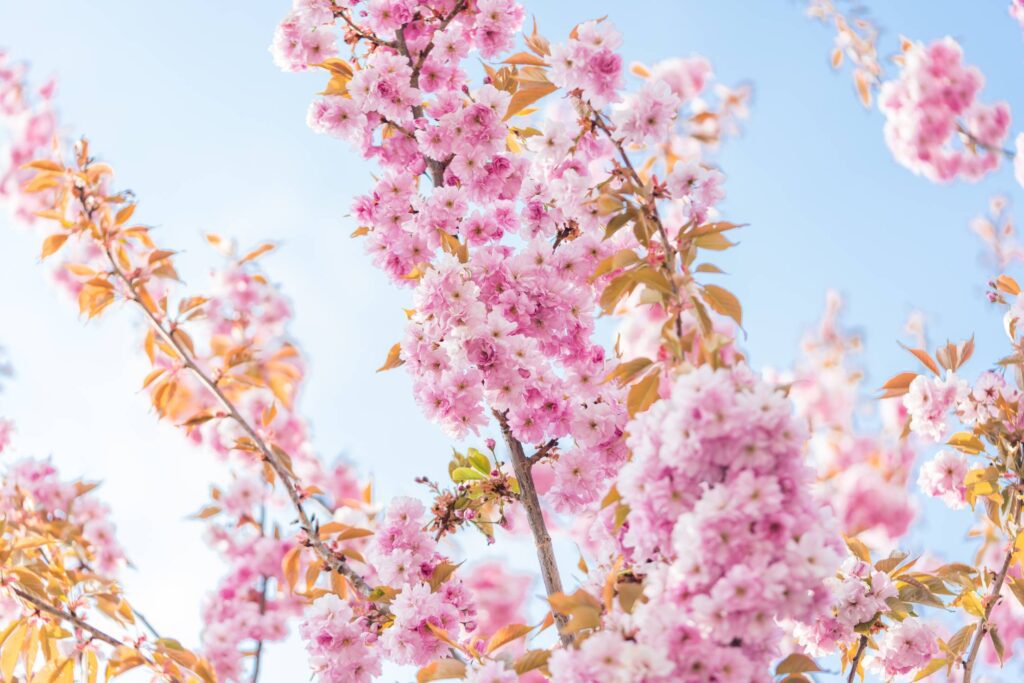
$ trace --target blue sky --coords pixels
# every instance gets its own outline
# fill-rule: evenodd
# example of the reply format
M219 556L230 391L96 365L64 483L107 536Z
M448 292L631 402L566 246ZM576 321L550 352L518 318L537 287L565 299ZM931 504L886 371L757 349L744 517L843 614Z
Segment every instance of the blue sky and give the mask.
M200 239L204 231L232 235L247 245L270 237L283 245L265 264L295 303L294 333L310 360L310 378L303 402L324 456L347 453L372 475L382 496L413 491L413 476L442 474L451 444L415 409L404 373L373 373L401 332L408 293L394 291L368 263L345 215L351 197L367 188L369 168L340 142L313 135L304 124L306 107L323 76L282 74L272 65L266 45L288 2L208 0L153 2L30 3L1 0L0 43L17 58L32 60L35 77L58 76L58 104L69 133L89 135L95 151L117 168L119 181L139 194L139 218L157 226L160 242L186 252L178 259L187 280L199 290L217 257ZM716 261L731 274L722 281L743 300L750 358L756 366L790 364L801 332L816 320L829 287L848 297L847 321L863 330L868 346L864 358L870 387L913 364L895 342L911 309L926 312L933 342L977 335L977 359L967 368L972 376L1004 353L1000 317L982 298L987 273L967 224L996 192L1020 198L1008 167L979 184L936 186L894 164L882 138L880 114L860 108L848 76L829 69L830 30L805 18L799 1L567 1L526 3L545 35L556 40L580 20L606 15L624 32L626 59L644 61L695 53L707 55L723 83L753 82L756 97L743 136L726 144L717 159L728 177L725 214L745 224L740 246ZM207 456L189 447L167 426L155 424L137 387L146 371L137 351L138 325L127 311L84 326L70 303L44 282L35 235L5 228L0 233L0 345L6 346L19 375L0 395L0 412L17 420L23 451L50 455L68 473L103 479L123 538L139 569L126 581L143 609L164 629L190 641L199 626L198 599L220 573L218 563L197 537L198 526L182 519L202 505L210 482L223 475ZM1019 87L1024 41L1003 0L875 2L870 10L884 31L883 54L896 50L899 34L926 41L952 34L988 78L983 98L1007 100L1014 111L1024 112L1024 95ZM937 542L952 552L951 517L929 504L913 544ZM270 650L267 681L301 680L291 665L300 652L295 642ZM530 568L530 553L514 547L508 561Z

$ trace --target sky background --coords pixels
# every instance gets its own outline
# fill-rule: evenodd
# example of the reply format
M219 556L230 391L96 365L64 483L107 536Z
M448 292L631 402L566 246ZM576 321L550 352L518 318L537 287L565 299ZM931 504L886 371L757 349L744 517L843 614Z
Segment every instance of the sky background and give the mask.
M0 1L0 47L33 63L34 78L58 77L58 107L68 134L88 134L96 154L116 167L120 187L131 187L141 200L136 218L157 227L160 244L184 250L177 262L190 286L203 290L208 270L221 261L200 236L211 231L235 237L245 246L270 238L282 245L263 264L295 304L293 331L310 362L302 406L314 425L316 445L325 458L346 454L373 480L382 498L415 491L414 475L443 475L451 444L415 407L403 372L375 373L388 349L401 335L409 293L392 289L348 236L356 226L346 215L351 198L367 189L370 169L341 142L315 135L304 126L307 103L326 80L322 74L284 74L275 68L266 47L288 1L182 0L171 3L93 0L89 3ZM934 185L896 165L883 141L881 114L861 108L848 75L828 68L832 30L805 18L802 3L779 0L654 1L564 0L526 3L545 36L557 41L577 22L606 15L625 33L624 57L644 62L699 53L710 58L722 83L752 82L756 96L741 138L727 142L716 159L728 177L724 215L749 226L738 235L742 245L714 261L731 274L721 281L743 300L748 353L755 367L790 365L801 334L820 314L827 288L837 288L847 299L846 321L862 330L868 343L863 358L870 388L914 364L896 343L908 314L917 308L927 315L932 342L977 336L976 360L967 368L972 377L1005 352L999 313L984 302L984 283L992 272L980 261L981 246L966 226L993 194L1022 195L1006 166L980 184ZM206 502L209 484L225 477L209 455L188 446L172 427L156 423L139 388L147 367L138 347L140 323L131 312L117 311L87 325L78 319L77 308L49 283L37 259L39 238L0 220L0 339L18 373L0 395L0 414L16 420L20 453L53 457L64 475L105 480L100 492L111 505L122 541L136 567L124 582L134 602L162 630L195 645L200 624L199 601L221 576L221 563L201 541L199 523L184 519ZM1024 91L1020 86L1024 41L1003 0L904 0L868 5L883 31L882 54L896 51L900 34L925 42L952 34L987 77L984 100L1006 100L1014 111L1024 112ZM925 503L910 549L932 548L963 559L963 519ZM300 644L293 640L267 652L264 681L305 681ZM513 547L495 554L524 569L534 566L530 549ZM412 680L391 670L382 680Z

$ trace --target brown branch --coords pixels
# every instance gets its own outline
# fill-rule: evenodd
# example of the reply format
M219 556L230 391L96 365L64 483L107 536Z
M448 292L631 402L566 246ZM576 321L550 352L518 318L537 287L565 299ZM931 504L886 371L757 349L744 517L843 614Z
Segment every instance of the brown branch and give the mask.
M992 584L982 617L978 624L967 658L963 660L964 672L963 683L971 683L974 665L984 639L992 627L990 622L992 611L999 600L1002 588L1009 570L1013 563L1014 551L1014 544L1011 539L1010 545L1000 570ZM1019 527L1021 512L1021 504L1018 492L1015 487L1010 487L1014 496L1013 507L1014 511L1011 515L1015 521L1015 526Z
M377 45L395 48L395 43L384 40L371 33L367 32L353 22L346 11L341 11L335 16L340 16L358 38L366 40Z
M550 597L563 591L561 579L553 549L552 540L545 523L542 509L531 472L531 463L524 453L522 443L512 435L511 430L504 414L493 410L509 450L514 472L520 488L520 501L526 513L528 522L533 536L546 594ZM564 647L573 643L572 635L563 631L568 621L564 616L556 612L555 617L559 627L560 639Z
M531 467L548 455L558 444L558 439L551 439L541 447L532 455L528 459L529 463Z
M250 679L251 683L257 683L260 674L261 664L261 658L264 645L264 641L262 638L257 641L254 657L254 662L252 674ZM268 577L263 575L261 583L259 606L259 611L260 615L265 614L267 603ZM266 504L264 501L260 508L260 518L259 522L261 538L266 536Z
M10 586L10 590L23 600L34 606L38 611L46 613L72 624L78 628L89 633L93 639L99 640L114 647L127 647L124 643L96 627L89 624L70 612L66 612L15 586Z
M859 641L858 648L852 661L847 683L853 683L857 672L860 661L866 649L868 642L868 638L866 635L862 635Z
M435 30L435 34L438 32L444 31L457 15L467 7L467 0L460 0L452 10L441 22ZM432 39L419 54L416 62L414 66L414 72L418 75L431 51L432 51L435 45ZM404 45L404 34L401 41ZM406 56L409 56L406 48Z
M647 217L655 224L665 252L662 265L668 282L677 301L681 303L680 291L675 280L674 263L677 250L672 247L658 209L654 195L645 198L643 209ZM617 140L600 112L591 109L593 114L592 119L595 126L603 132L615 147L620 157L623 168L627 171L639 191L645 184L633 164L621 140ZM675 318L675 324L676 334L679 339L683 337L681 313L676 313Z
M534 539L542 576L548 597L564 591L552 545L552 540L545 523L542 509L531 472L531 460L525 455L522 443L513 436L504 415L493 410L509 450L514 472L520 487L520 500L525 510ZM413 68L410 80L411 87L418 87L420 71L427 54L432 48L432 42L420 54L415 62L412 57L405 38L403 25L396 33L397 48ZM424 156L431 173L433 185L438 188L443 186L444 163ZM573 635L563 632L567 620L563 615L555 613L555 618L559 626L560 639L564 647L573 643ZM466 5L466 0L460 0L441 24L439 31L444 29ZM421 118L425 115L422 105L418 104L412 107L414 118Z
M359 593L366 594L371 589L359 574L348 565L346 558L328 548L320 537L318 529L312 522L305 510L298 490L299 485L296 477L258 433L240 413L231 400L225 395L216 382L201 369L191 354L172 332L142 300L132 279L126 275L110 251L109 245L105 245L104 250L113 272L129 292L129 300L141 308L149 324L165 343L174 349L184 365L204 388L220 403L228 418L234 421L253 442L266 462L281 481L297 513L300 526L306 533L308 546L313 548L321 557L329 570L336 571L346 577Z

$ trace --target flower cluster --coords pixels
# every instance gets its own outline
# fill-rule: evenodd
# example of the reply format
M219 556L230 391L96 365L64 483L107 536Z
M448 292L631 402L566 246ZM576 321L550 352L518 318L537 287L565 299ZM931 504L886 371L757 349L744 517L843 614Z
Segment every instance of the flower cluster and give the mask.
M336 36L333 31L334 17L332 0L294 0L293 9L277 28L270 50L275 64L282 69L292 71L302 71L336 54Z
M435 541L424 532L424 505L413 498L394 498L366 550L367 578L380 586L375 593L382 602L378 605L361 602L350 605L329 594L319 598L305 615L300 628L318 680L326 682L349 680L356 682L370 681L372 676L379 673L381 656L400 664L424 665L447 652L449 647L438 634L444 634L447 640L454 641L477 629L476 608L469 590L461 580L451 576L455 568L438 552Z
M929 663L940 651L936 639L936 635L929 626L917 618L912 617L899 622L886 631L880 642L877 658L869 662L870 666L889 677L911 673Z
M966 495L965 478L969 468L966 458L962 455L944 450L940 450L932 459L923 464L920 470L918 481L918 486L928 496L941 498L946 505L953 509L962 508L966 502Z
M887 574L874 568L867 562L851 555L844 562L837 577L829 577L827 582L832 598L831 610L812 624L797 624L794 628L794 634L800 644L811 656L823 656L832 653L841 645L859 637L854 628L862 624L870 624L891 610L887 601L898 596L898 591L894 583Z
M941 441L948 429L947 419L951 411L961 402L967 399L969 390L967 382L950 371L943 377L933 377L918 375L910 384L908 393L903 397L903 404L909 415L911 430L920 437L935 442Z
M672 661L663 680L745 680L744 676L712 678L693 668L698 663L727 662L745 672L763 670L775 654L781 635L775 619L813 620L825 606L828 595L823 582L839 564L840 543L829 516L806 491L814 475L803 465L801 452L806 433L793 418L786 399L741 365L729 370L713 370L704 366L675 380L667 397L630 423L628 442L634 457L619 477L618 488L629 511L622 533L622 544L633 561L649 572L644 591L649 600L631 615L644 643Z
M116 578L126 563L124 552L115 536L115 528L109 518L110 509L96 497L87 493L95 486L79 481L62 481L52 462L25 457L9 464L0 483L0 500L4 503L3 518L12 522L23 520L39 515L62 520L79 529L88 550L82 561L83 568L91 568L111 578ZM11 428L8 421L0 420L0 431Z
M889 545L906 532L916 513L906 490L915 455L913 444L900 438L905 419L900 402L894 399L884 400L879 407L881 429L866 431L857 423L874 408L861 401L863 373L853 361L862 348L861 337L840 325L842 300L837 292L828 292L825 312L817 328L802 339L798 361L792 373L773 378L779 383L787 385L798 416L806 419L811 430L810 450L843 532L848 535L869 534L875 544Z
M977 68L963 65L961 47L951 37L926 45L918 43L908 45L903 56L903 67L898 78L883 83L879 98L879 107L886 117L885 138L897 161L911 170L932 180L944 182L960 177L974 181L997 167L1001 156L1000 148L1009 131L1010 109L1005 103L990 105L979 102L977 96L985 79ZM966 142L957 148L952 141L959 134Z

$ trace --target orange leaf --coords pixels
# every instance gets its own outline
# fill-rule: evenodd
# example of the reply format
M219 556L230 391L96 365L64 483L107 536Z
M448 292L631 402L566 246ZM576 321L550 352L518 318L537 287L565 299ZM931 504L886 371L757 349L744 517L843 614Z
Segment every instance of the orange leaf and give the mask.
M57 234L51 235L44 240L42 249L41 258L44 259L56 252L62 247L70 235L66 233L59 233Z
M401 351L401 347L400 343L396 343L390 348L385 363L376 372L380 372L395 368L404 364L404 361L400 357Z

